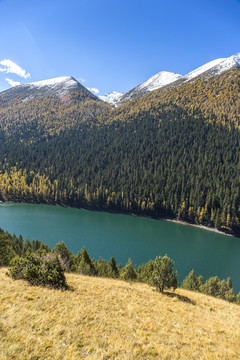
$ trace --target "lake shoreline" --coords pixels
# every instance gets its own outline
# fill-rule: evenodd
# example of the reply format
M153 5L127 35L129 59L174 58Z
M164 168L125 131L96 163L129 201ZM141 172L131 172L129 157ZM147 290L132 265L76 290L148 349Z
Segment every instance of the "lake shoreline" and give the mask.
M138 266L165 254L174 260L179 273L179 278L181 282L192 269L206 279L216 275L222 279L232 277L233 287L239 291L239 272L240 268L238 255L240 250L239 238L226 236L222 233L216 233L216 231L201 231L206 229L198 229L194 226L185 226L190 224L174 219L159 219L132 213L109 211L103 211L81 209L68 206L43 205L28 203L5 202L0 204L0 227L11 234L22 235L23 239L39 240L47 244L52 250L59 242L63 241L73 254L77 254L85 246L91 257L96 259L100 257L107 262L113 255L118 263L126 264L129 258Z
M189 223L185 221L173 219L163 219L166 221L187 226L190 226L213 232L220 234L225 235L232 237L237 237L236 235L226 232L218 230L217 228L205 226L206 225L201 225Z
M129 212L121 210L105 209L103 209L91 207L85 206L87 207L78 207L65 204L54 203L38 202L22 202L16 201L18 202L10 201L0 201L0 204L12 203L15 204L31 204L40 205L57 206L65 208L80 209L82 209L90 211L94 211L105 212L115 214L119 214L146 218L171 222L182 225L186 226L190 226L204 230L232 237L236 237L239 238L240 236L239 235L232 232L220 230L216 228L205 225L196 224L188 222L183 220L179 220L175 218L160 217Z
M164 221L171 222L182 225L186 226L190 226L204 230L216 233L223 235L226 235L232 237L240 237L235 234L219 230L216 228L204 225L194 224L186 221L169 218L160 218L151 216L134 214L135 213L124 213L124 212L121 214L126 214L132 216L149 218L150 219L160 220ZM114 213L116 212L111 212Z

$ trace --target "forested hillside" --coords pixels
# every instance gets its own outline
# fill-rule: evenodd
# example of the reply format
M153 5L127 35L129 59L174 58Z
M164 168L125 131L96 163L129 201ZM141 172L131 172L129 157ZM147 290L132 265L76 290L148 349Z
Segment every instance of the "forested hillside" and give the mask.
M34 98L23 102L21 98L8 102L1 101L0 96L0 124L1 138L9 140L14 137L14 140L20 142L27 144L48 138L80 123L87 122L94 124L100 121L102 114L109 110L110 106L93 97L86 97L86 95L78 91L74 91L63 99L60 99L55 96L47 96L43 98Z
M238 69L232 69L211 79L201 78L177 87L165 87L115 109L100 101L93 99L79 99L79 95L72 93L70 101L66 103L54 97L35 99L23 102L19 100L1 104L0 113L1 130L0 135L0 195L2 200L55 203L75 206L131 212L159 217L169 217L212 226L240 235L240 131L240 73Z

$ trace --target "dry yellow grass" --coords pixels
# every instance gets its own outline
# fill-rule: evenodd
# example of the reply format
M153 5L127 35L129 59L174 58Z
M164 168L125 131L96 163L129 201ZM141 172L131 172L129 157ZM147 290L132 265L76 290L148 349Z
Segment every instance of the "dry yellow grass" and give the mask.
M95 278L71 274L67 275L67 281L73 290L64 292L37 287L32 287L22 281L15 281L5 276L6 269L0 269L0 360L15 359L19 360L56 359L106 359L172 359L240 359L240 307L236 305L200 294L179 289L174 296L160 294L144 284L131 284L118 280Z

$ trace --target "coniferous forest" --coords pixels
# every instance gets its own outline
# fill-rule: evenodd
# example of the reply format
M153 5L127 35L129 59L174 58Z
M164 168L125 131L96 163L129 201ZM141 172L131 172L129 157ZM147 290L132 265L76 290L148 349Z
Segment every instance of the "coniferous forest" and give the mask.
M239 70L233 69L211 79L201 79L173 88L160 89L140 99L134 100L115 109L97 99L85 98L79 94L73 92L71 100L66 103L54 97L49 97L24 101L20 97L11 102L0 101L0 200L5 201L48 203L115 211L121 211L157 217L175 218L198 224L210 226L240 235L240 111L240 85Z

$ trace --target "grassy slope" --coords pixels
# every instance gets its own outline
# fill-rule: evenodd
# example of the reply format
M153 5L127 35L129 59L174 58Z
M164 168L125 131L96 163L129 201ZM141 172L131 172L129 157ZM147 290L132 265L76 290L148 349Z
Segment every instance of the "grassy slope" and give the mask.
M33 360L42 359L145 359L240 359L240 307L236 305L200 294L179 289L174 296L160 294L153 289L144 284L131 284L118 280L95 278L71 274L67 275L67 280L73 291L64 292L36 287L31 287L22 281L15 281L5 276L6 269L0 269L0 359L29 359Z

